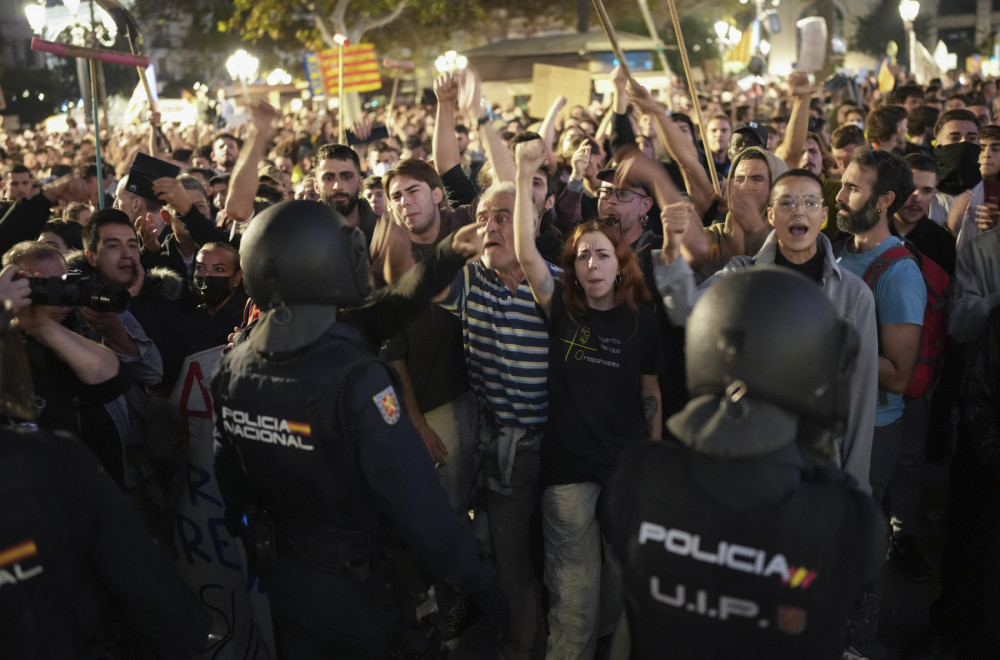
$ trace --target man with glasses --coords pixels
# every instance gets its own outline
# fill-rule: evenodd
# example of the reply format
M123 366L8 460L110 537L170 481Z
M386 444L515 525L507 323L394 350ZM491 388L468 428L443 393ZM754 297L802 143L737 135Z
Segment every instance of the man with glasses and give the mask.
M659 242L659 238L645 226L649 213L655 203L650 192L643 184L632 181L622 182L620 188L615 187L615 169L607 169L600 172L597 177L603 182L598 190L598 216L608 225L618 225L626 242L638 253L648 246L654 246Z
M870 493L869 468L875 415L877 347L874 300L871 291L860 278L842 268L836 261L832 244L820 230L827 213L822 183L813 173L803 169L794 169L781 174L775 181L767 210L768 221L773 228L756 256L735 256L724 268L696 288L694 272L681 256L680 245L689 223L698 221L690 217L687 203L669 205L662 214L664 231L663 249L653 253L656 283L672 323L683 326L696 301L709 287L730 274L757 265L778 265L797 271L819 284L836 309L839 317L849 321L858 332L860 339L859 357L850 381L849 411L846 430L837 443L838 455L833 458L856 479L861 489Z

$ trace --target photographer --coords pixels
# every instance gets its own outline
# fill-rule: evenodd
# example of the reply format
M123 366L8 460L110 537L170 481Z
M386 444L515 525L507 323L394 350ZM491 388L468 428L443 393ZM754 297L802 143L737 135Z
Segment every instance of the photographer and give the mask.
M33 304L28 278L60 277L68 271L61 253L51 247L37 242L21 242L3 256L3 269L0 273L0 293L15 308L18 327L25 335L24 342L36 394L37 422L41 428L66 431L80 436L97 451L96 445L103 441L97 437L87 437L81 425L82 408L112 401L128 389L130 381L114 352L70 329L66 324L73 322L74 308Z

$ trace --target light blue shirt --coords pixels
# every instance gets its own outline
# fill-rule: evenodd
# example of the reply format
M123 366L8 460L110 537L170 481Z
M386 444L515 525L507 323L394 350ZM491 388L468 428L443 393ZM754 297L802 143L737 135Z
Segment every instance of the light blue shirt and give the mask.
M923 277L914 259L900 259L891 265L878 279L873 292L875 300L877 325L910 324L922 326L927 296ZM868 268L876 259L891 248L904 245L898 237L890 236L873 249L866 252L854 254L842 249L837 259L842 267L863 279ZM875 419L875 427L884 426L897 420L902 416L904 404L902 396L879 388Z

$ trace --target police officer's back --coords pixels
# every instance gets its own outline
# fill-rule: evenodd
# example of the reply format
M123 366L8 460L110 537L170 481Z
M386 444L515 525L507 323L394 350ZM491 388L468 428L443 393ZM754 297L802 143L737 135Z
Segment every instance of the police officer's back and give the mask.
M859 588L876 571L885 550L885 522L871 498L857 490L850 476L820 463L833 452L829 437L844 420L847 408L846 384L858 349L850 328L841 322L817 286L797 274L759 267L720 282L698 302L687 326L687 372L692 401L667 424L679 441L640 445L625 453L609 485L606 515L616 556L623 566L633 658L822 658L836 658L845 645L845 620Z
M385 559L398 539L423 567L470 593L495 593L493 569L469 529L454 516L418 433L403 413L400 395L387 367L366 352L355 329L336 321L337 306L362 303L368 291L367 253L363 237L326 204L298 200L273 206L257 217L241 243L241 260L249 293L264 312L252 335L226 355L213 387L216 422L221 438L216 467L231 520L256 507L275 529L277 563L267 581L281 657L384 658L398 645L400 611L383 586L399 564Z

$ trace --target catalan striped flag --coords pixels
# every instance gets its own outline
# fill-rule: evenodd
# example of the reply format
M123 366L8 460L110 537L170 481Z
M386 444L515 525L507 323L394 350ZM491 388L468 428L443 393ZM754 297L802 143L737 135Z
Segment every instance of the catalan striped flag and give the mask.
M344 92L360 92L378 90L382 85L374 44L359 44L343 47L344 61ZM332 95L339 93L339 49L329 49L324 51L306 53L304 60L305 69L312 93L316 96L321 85L324 93Z

